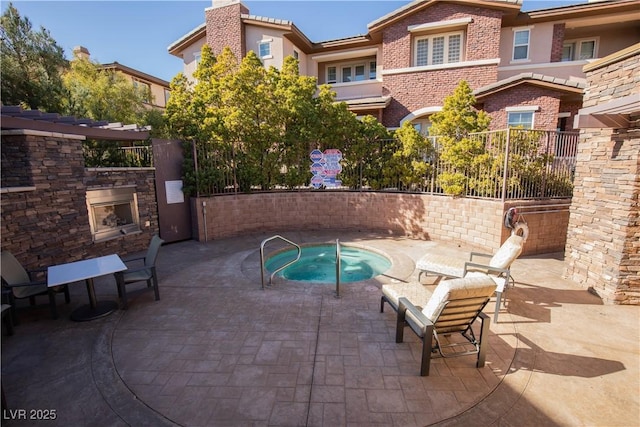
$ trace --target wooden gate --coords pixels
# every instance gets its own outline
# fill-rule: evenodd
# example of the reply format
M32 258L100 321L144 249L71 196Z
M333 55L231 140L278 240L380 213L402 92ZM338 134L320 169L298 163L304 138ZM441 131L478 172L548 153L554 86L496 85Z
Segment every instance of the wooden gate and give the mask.
M192 235L190 200L182 193L182 171L183 161L182 142L175 140L152 139L153 155L156 177L156 195L158 207L160 237L167 242L172 242L191 239Z

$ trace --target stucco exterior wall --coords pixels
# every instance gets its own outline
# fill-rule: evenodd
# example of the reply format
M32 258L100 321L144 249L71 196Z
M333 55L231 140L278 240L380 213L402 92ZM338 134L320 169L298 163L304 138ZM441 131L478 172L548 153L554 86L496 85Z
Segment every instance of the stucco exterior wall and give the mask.
M248 234L304 230L360 230L375 231L383 234L408 236L419 239L446 241L477 248L486 252L496 250L511 232L503 226L503 217L505 210L512 206L531 204L527 202L504 205L499 201L416 194L370 192L317 191L313 192L269 193L219 196L192 200L194 235L199 240L212 240ZM524 250L526 254L563 251L568 212L554 212L546 214L524 215L530 226L530 235ZM206 201L206 210L201 204Z

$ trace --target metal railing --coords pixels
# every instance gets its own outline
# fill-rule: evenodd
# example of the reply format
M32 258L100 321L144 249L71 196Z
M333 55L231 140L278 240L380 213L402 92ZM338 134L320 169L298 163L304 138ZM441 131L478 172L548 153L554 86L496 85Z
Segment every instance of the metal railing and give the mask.
M336 298L340 298L340 286L341 266L341 253L339 239L336 239Z
M572 196L578 133L538 130L506 129L472 134L468 138L478 143L480 152L463 167L445 158L442 137L428 137L431 147L428 152L399 164L393 154L402 148L397 140L379 140L368 145L368 152L356 154L347 147L328 147L342 149L342 170L338 176L343 185L336 189L351 190L415 192L433 194L447 194L447 178L462 178L459 196L507 200L514 199L565 198ZM195 143L193 147L195 182L189 184L197 187L198 196L263 191L312 190L309 156L299 156L295 161L277 159L271 167L266 162L260 170L271 172L262 176L244 153L236 151L228 146L210 143ZM407 177L407 171L413 163L422 163L424 171L422 175ZM276 159L277 146L266 153Z
M260 257L261 277L262 289L266 288L265 287L264 278L264 247L268 242L272 240L279 239L293 246L297 249L297 255L295 259L285 264L274 271L272 273L269 279L269 285L272 285L273 277L280 271L281 271L290 265L296 262L300 259L301 255L301 247L297 244L279 235L275 235L262 241L260 248Z
M110 142L108 143L102 142L89 141L83 145L83 153L86 167L153 167L153 155L152 146L148 145L130 146L120 146Z

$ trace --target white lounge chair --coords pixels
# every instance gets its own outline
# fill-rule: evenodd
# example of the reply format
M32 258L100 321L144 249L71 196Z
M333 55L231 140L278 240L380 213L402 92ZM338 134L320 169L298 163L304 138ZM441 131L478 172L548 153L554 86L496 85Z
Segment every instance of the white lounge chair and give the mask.
M432 294L425 286L418 283L387 284L382 286L383 300L397 309L396 342L402 344L405 325L410 327L422 340L422 346L420 376L425 376L429 374L431 354L436 351L443 357L452 357L477 354L476 367L480 368L485 365L486 343L490 320L482 311L496 289L496 282L486 274L479 274L474 276L440 281ZM460 333L467 341L446 344L441 341L441 336ZM480 334L476 337L472 328L474 321L479 318L481 322ZM467 348L462 351L457 351L462 346Z
M419 281L422 274L433 274L438 276L437 282L443 277L450 278L458 278L478 274L479 272L488 274L496 283L496 305L494 317L494 321L498 321L499 310L503 302L503 295L511 279L510 266L522 252L526 237L513 233L494 254L488 254L471 251L469 261L439 254L430 253L423 256L416 264L416 268L420 271L418 277ZM475 257L490 258L486 263L473 262Z

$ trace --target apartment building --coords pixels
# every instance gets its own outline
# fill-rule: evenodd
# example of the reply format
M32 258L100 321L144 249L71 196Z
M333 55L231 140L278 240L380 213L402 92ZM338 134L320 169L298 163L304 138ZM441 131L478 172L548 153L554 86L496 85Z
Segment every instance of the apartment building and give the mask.
M261 58L265 66L281 67L285 56L291 55L298 59L301 74L317 77L318 84L330 84L337 95L357 115L371 114L389 128L397 128L407 120L426 133L430 125L430 115L441 110L444 97L450 95L461 80L466 80L474 91L479 107L491 115L493 130L515 125L546 130L572 130L575 116L581 107L586 82L583 67L591 62L640 42L640 0L610 0L525 12L521 12L521 0L415 0L370 23L366 35L312 43L291 21L251 15L247 7L238 0L212 0L212 6L205 10L205 22L169 46L168 52L184 60L184 73L190 79L197 66L202 45L209 44L216 54L228 45L239 59L252 49Z
M170 95L170 83L164 80L135 69L113 61L112 63L100 64L100 69L113 70L121 73L131 80L134 85L140 87L147 89L150 96L145 102L149 107L163 109L165 108ZM87 48L82 46L78 46L73 49L74 55L80 58L90 59L90 54Z

